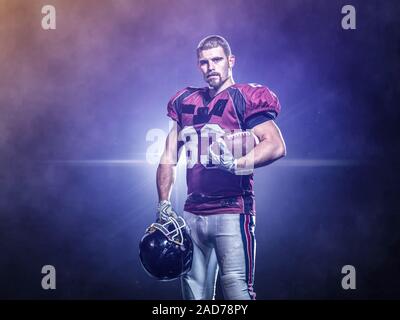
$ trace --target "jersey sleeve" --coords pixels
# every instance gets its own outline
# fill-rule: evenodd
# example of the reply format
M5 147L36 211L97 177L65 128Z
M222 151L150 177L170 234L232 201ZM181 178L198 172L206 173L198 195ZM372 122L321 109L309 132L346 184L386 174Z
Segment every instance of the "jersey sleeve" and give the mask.
M181 124L181 111L180 100L179 98L185 93L186 89L187 88L180 90L169 100L169 101L167 105L167 116L178 123L180 126Z
M248 85L246 89L245 95L247 99L247 105L244 116L245 126L250 129L266 121L270 120L274 120L278 115L281 109L279 101L276 95L271 90L264 86L258 85Z

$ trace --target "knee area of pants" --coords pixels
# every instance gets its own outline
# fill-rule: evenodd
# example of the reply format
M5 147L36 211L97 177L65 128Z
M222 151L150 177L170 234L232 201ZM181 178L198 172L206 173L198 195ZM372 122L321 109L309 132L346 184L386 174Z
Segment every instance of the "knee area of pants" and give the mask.
M228 284L230 283L241 282L245 282L246 280L246 278L244 274L238 273L228 273L220 276L220 280L224 283Z

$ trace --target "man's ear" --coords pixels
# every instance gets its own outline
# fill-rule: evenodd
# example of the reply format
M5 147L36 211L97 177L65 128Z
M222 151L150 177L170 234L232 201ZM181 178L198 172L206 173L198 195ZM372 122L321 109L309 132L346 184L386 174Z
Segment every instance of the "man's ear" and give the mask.
M230 55L228 58L229 67L232 68L234 67L235 63L235 57L234 55Z

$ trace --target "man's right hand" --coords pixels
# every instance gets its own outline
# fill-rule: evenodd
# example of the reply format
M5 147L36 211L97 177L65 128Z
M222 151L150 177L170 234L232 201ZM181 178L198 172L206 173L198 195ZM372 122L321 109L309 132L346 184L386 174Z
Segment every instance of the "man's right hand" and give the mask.
M167 221L169 217L177 218L178 217L177 213L173 210L171 202L167 200L163 200L159 202L157 209L157 219L163 221Z

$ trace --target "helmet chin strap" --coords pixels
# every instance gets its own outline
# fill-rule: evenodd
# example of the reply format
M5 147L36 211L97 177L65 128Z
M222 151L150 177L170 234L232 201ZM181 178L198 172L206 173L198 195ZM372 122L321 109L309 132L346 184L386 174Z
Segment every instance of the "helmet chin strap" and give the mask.
M183 238L182 229L187 226L186 225L185 220L181 217L176 218L172 217L169 217L167 222L163 224L157 223L157 222L150 225L151 226L147 229L151 231L151 227L160 231L166 236L168 240L175 243L179 245L183 245ZM170 226L173 225L174 227L172 231L169 230L169 226Z

